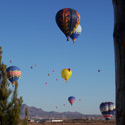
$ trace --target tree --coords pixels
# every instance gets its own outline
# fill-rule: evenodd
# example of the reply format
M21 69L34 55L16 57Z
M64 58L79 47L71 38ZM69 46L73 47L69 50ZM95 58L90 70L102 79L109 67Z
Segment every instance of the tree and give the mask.
M7 114L9 114L8 120L6 121L8 121L8 125L12 125L10 124L14 125L18 125L18 124L20 121L20 111L21 109L20 108L22 104L23 100L22 101L22 97L18 98L17 95L18 82L15 82L15 89L13 93L12 102L11 100L12 108L11 106L10 111L8 110Z
M27 125L28 123L28 108L26 106L25 111L25 118L23 124L23 125Z
M18 124L20 119L19 120L20 114L20 108L22 104L23 101L21 96L19 99L17 96L18 94L17 93L18 83L16 82L13 94L12 92L9 88L8 88L10 84L8 83L7 78L6 69L6 65L2 63L1 64L2 54L2 49L0 46L0 125L16 125ZM8 102L8 100L10 96L11 92L13 95L12 94L12 98L10 102Z
M114 9L114 31L113 35L114 41L115 59L115 76L116 92L116 124L119 125L125 125L125 0L112 0Z
M1 64L2 54L2 49L0 46L0 125L7 125L6 122L8 116L7 111L11 106L10 104L6 104L8 103L8 99L11 93L11 91L12 90L8 89L9 83L7 81L7 76L5 70L6 72L6 65L2 63Z

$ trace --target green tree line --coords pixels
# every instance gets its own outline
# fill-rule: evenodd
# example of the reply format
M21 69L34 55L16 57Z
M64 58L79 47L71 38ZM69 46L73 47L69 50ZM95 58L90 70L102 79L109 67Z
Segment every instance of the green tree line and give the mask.
M2 59L2 47L0 47L0 125L18 125L20 121L20 113L21 109L20 109L23 102L23 101L22 97L18 97L17 88L18 90L18 83L17 80L14 87L14 91L12 91L9 87L11 84L8 82L7 77L6 70L7 66L1 61Z

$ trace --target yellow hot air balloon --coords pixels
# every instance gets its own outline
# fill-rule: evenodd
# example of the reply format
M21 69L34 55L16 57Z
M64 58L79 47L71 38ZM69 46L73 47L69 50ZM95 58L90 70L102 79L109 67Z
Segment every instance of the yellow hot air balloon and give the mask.
M69 69L71 68L65 68L67 69L63 69L61 72L62 78L64 78L66 81L67 83L67 80L71 77L72 73L73 72Z

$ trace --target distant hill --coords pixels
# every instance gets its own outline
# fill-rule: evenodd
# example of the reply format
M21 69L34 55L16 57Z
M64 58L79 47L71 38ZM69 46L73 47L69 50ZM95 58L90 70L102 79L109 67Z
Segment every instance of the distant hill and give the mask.
M44 111L40 108L32 107L27 106L29 105L23 104L22 103L20 117L23 118L25 117L25 110L26 106L28 109L28 113L30 117L45 118L64 118L69 119L82 118L86 116L88 115L83 115L82 113L76 112L63 112L61 113L53 111L50 112Z

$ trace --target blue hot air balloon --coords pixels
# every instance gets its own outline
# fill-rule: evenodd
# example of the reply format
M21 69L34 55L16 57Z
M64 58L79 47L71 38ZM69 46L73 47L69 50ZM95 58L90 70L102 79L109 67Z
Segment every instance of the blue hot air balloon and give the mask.
M100 105L100 110L102 114L106 120L110 120L113 116L115 113L115 106L113 102L102 102Z
M80 22L80 15L76 10L69 8L66 8L59 10L56 15L56 22L58 26L61 30L66 36L67 37L67 41L69 41L69 38L70 36L75 30L79 24Z
M14 86L16 81L21 77L21 70L16 66L11 66L6 69L7 75L7 76L9 80L12 84Z
M70 37L73 41L73 43L74 45L77 38L78 38L82 31L82 28L80 24L79 24L77 28L75 30L70 36Z
M72 106L75 101L75 97L74 96L70 96L68 99L69 102Z

